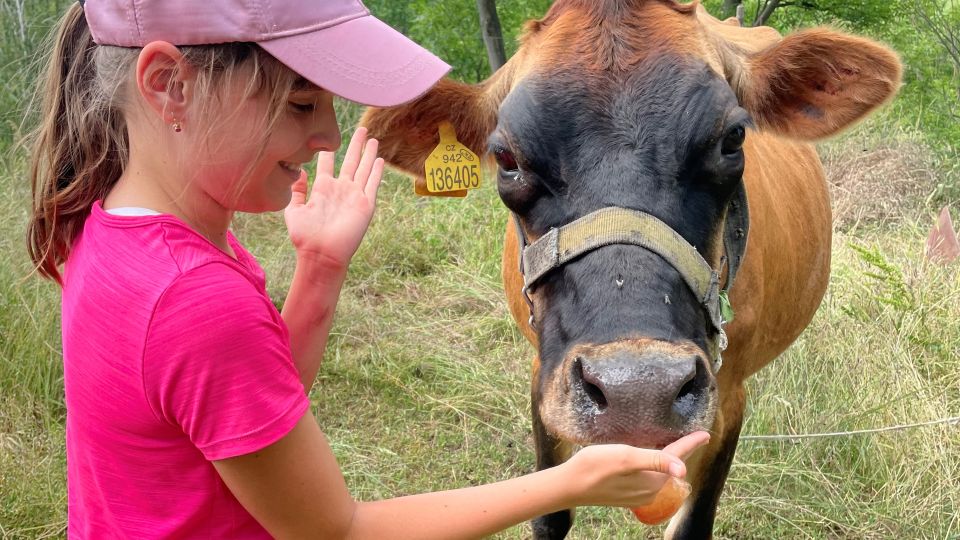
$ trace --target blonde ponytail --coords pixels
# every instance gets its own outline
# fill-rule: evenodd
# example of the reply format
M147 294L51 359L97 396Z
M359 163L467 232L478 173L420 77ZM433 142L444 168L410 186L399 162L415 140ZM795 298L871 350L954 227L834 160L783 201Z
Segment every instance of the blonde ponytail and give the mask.
M123 49L96 47L79 4L73 4L61 20L52 41L46 71L39 85L41 112L38 126L31 136L33 147L30 169L33 197L32 216L28 226L28 249L39 274L61 283L59 267L67 258L72 243L79 233L94 201L104 197L119 177L127 160L127 141L125 125L117 100L124 69L137 54ZM112 64L112 78L99 65Z

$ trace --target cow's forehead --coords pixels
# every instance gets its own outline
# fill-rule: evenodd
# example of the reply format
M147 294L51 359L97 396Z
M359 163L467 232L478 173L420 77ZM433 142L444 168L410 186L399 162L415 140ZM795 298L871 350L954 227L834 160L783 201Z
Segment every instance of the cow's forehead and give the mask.
M653 131L663 132L671 141L682 141L698 132L719 130L727 114L737 106L737 100L729 86L702 59L663 55L638 64L632 72L595 74L570 65L565 71L555 70L550 73L530 73L511 90L500 106L497 137L506 137L507 143L525 145L536 144L538 148L525 148L528 154L543 155L547 147L572 138L582 142L587 134L598 136L619 136L637 140L632 143L634 147L647 146L640 140L651 137L663 143L663 136L650 136Z
M558 0L544 18L529 25L521 43L532 71L549 72L554 70L563 71L573 68L586 71L607 72L625 72L652 56L665 54L696 57L708 64L718 73L723 73L719 57L705 36L697 14L697 3L679 4L671 0Z
M491 138L495 147L505 143L521 153L521 159L530 170L558 178L566 176L551 170L563 165L570 174L570 159L599 159L591 156L604 155L604 162L611 162L605 147L636 148L674 148L681 150L696 139L721 129L725 114L737 106L737 100L725 79L717 51L698 16L696 3L683 5L667 0L558 0L544 18L528 26L509 90L503 93L498 116L498 128Z

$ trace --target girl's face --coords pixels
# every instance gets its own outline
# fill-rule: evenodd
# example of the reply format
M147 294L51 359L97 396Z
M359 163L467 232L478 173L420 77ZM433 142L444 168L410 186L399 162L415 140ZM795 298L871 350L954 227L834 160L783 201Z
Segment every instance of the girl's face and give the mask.
M333 106L333 94L320 89L296 90L290 94L270 133L265 133L265 120L270 113L268 91L247 98L240 83L223 89L222 98L211 107L212 126L205 134L203 125L195 129L184 128L184 132L198 132L206 139L190 146L194 149L187 172L193 177L194 185L224 208L232 211L259 212L281 210L290 202L292 184L300 177L302 165L312 160L317 151L334 151L339 147L341 138Z

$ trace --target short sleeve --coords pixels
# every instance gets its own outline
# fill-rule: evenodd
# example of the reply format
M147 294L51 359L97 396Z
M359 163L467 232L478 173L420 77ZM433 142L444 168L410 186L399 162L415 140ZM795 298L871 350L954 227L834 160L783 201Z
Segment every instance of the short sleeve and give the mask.
M145 396L159 419L178 426L207 460L218 460L255 452L275 442L288 433L310 406L291 355L288 336L282 320L266 295L237 270L223 263L210 263L186 272L175 279L158 300L144 346L143 371Z

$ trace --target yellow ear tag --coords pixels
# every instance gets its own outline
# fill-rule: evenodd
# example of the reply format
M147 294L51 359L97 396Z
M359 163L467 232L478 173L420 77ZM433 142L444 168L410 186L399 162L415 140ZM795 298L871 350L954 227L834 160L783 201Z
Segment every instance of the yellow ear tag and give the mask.
M477 155L457 140L454 128L449 122L444 122L439 125L440 142L426 159L424 174L426 181L427 190L432 193L459 191L479 188L481 181L480 161Z

